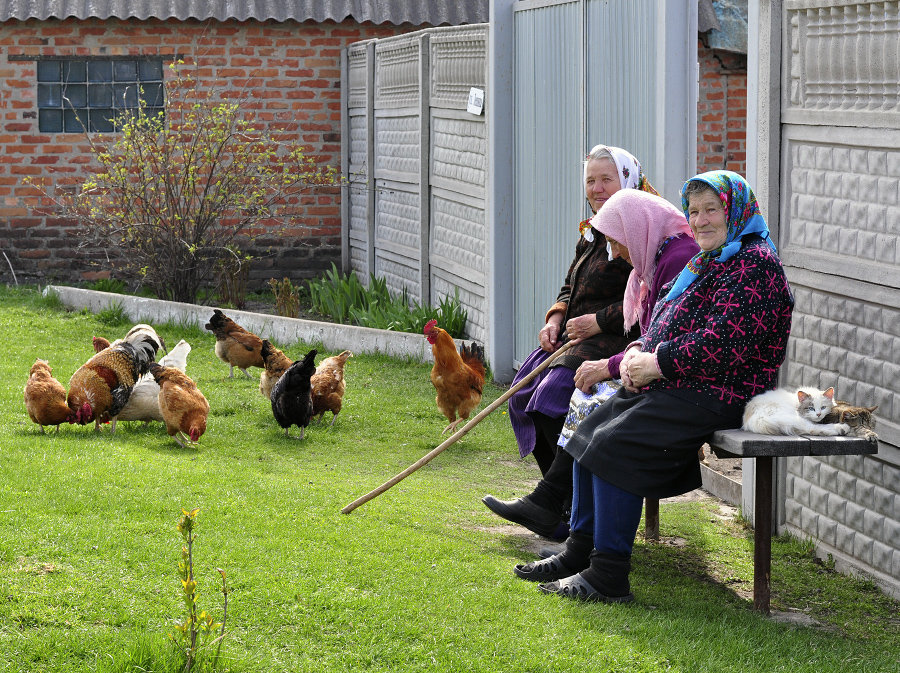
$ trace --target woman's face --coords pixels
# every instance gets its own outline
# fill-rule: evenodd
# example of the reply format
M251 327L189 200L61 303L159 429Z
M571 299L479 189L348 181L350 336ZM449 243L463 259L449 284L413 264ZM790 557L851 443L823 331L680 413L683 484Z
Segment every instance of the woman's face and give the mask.
M613 194L621 189L621 185L615 163L610 159L591 159L588 164L585 172L586 178L585 184L586 196L592 209L596 213L600 208Z
M619 257L630 264L632 264L630 254L627 247L615 240L607 236L606 239L610 246L611 255L613 259Z
M704 253L714 250L725 244L727 237L727 227L725 210L721 200L717 194L711 191L705 190L698 193L690 194L688 202L688 219L691 230L698 245Z

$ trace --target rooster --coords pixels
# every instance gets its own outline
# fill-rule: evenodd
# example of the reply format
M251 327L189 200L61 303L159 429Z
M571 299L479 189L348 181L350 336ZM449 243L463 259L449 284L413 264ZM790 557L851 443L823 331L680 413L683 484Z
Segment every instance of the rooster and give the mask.
M168 434L174 438L179 445L186 448L195 445L206 430L208 414L210 409L208 402L193 380L174 367L163 366L153 362L150 366L150 372L159 388L158 403Z
M261 353L264 363L264 370L261 375L259 389L261 394L268 399L271 399L271 392L276 383L293 362L282 351L277 348L267 339L262 339Z
M229 364L230 368L229 379L234 377L233 371L236 366L247 378L251 378L246 369L251 366L262 368L266 367L261 354L262 340L256 335L246 330L229 318L220 309L214 309L214 314L204 328L213 332L216 338L215 353L220 359Z
M24 388L24 398L28 414L32 421L40 426L42 434L46 425L55 425L58 433L60 424L67 421L70 413L69 408L66 403L66 391L62 384L52 376L52 370L47 361L38 358L31 368L29 378Z
M331 411L333 415L329 427L333 426L336 416L341 410L345 387L344 367L347 359L353 355L348 349L337 355L323 359L318 366L311 380L313 408L313 417L321 420L326 411Z
M163 342L150 325L137 325L126 336L97 353L76 371L70 379L67 401L71 414L68 421L82 425L94 421L96 430L100 430L100 424L117 416L125 406L136 383L148 370Z
M307 353L304 359L294 362L275 384L271 393L271 402L273 414L277 422L285 431L285 436L289 436L289 430L292 424L300 427L300 440L304 437L305 429L309 424L313 411L310 379L315 372L315 357L318 352L314 349Z
M116 420L123 421L143 421L147 424L151 421L164 421L158 399L160 388L151 373L147 372L135 385L127 403L117 417L112 422L112 430L115 430ZM187 356L191 350L190 344L182 339L170 352L158 361L159 366L174 367L183 373L186 369Z
M438 327L436 320L430 320L425 324L423 332L431 346L435 362L431 374L431 380L437 392L436 399L437 406L451 423L440 434L455 430L457 425L467 419L471 411L478 406L481 401L486 369L484 358L483 349L474 342L469 345L461 345L458 352L453 338L444 330Z

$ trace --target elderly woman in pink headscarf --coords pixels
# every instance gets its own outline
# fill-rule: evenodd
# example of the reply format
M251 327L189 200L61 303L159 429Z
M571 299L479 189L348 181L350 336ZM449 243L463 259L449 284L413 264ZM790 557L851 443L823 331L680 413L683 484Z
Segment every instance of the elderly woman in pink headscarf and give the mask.
M699 250L682 211L661 197L631 190L619 192L611 197L604 208L591 219L591 226L604 235L610 246L612 258L621 257L633 267L626 286L623 302L623 318L626 332L636 323L643 329L649 324L652 311L662 287L680 273L686 264ZM619 367L625 352L606 359L586 361L576 370L575 386L587 394L595 384L603 380L620 378Z

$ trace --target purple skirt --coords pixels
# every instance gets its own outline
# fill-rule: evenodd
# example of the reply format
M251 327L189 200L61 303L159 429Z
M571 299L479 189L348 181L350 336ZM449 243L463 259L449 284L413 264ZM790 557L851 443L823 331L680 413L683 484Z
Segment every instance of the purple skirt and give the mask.
M575 370L562 366L546 368L521 389L509 398L508 405L509 414L521 457L526 457L534 450L536 439L536 428L529 413L538 412L552 418L564 419L568 411L571 397L575 389L574 380ZM513 385L524 378L548 358L552 355L539 348L531 353L517 372Z

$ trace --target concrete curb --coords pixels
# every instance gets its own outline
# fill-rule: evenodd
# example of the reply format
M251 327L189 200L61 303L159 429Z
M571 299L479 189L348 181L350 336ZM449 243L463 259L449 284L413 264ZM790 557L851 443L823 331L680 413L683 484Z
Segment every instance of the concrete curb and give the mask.
M283 345L291 345L298 341L309 343L320 343L329 351L351 350L355 353L378 354L420 362L433 362L431 347L422 334L417 334L290 318L274 315L228 309L224 312L246 329ZM85 308L95 313L119 304L127 316L135 322L156 323L173 322L188 325L196 325L202 330L212 315L214 307L103 292L65 286L48 285L42 292L56 292L65 306L77 310Z
M720 473L701 463L700 465L702 482L702 487L707 491L722 500L734 506L738 507L742 507L742 483L732 479Z

